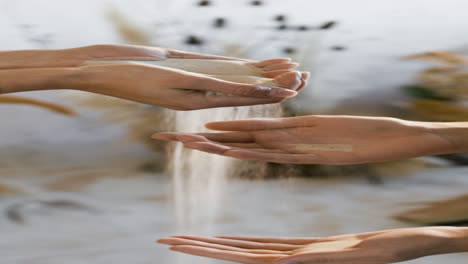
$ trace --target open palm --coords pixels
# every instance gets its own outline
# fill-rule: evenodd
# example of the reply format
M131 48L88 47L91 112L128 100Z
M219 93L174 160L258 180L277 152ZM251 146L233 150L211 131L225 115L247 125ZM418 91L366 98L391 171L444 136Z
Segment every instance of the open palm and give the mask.
M317 263L340 264L344 263L361 264L383 264L400 262L429 255L457 252L457 247L447 247L450 236L457 232L456 228L448 227L425 227L421 228L412 228L388 230L359 234L343 235L320 238L269 238L224 236L220 237L176 236L158 240L159 243L171 245L171 250L193 255L213 258L248 264L268 264Z
M209 123L205 126L210 129L230 132L216 133L160 133L152 136L157 139L181 141L185 147L207 152L241 159L294 164L352 164L395 160L426 155L440 154L449 152L454 149L450 142L437 134L423 122L407 121L393 118L375 117L332 116L304 116L300 117L269 119L258 119Z

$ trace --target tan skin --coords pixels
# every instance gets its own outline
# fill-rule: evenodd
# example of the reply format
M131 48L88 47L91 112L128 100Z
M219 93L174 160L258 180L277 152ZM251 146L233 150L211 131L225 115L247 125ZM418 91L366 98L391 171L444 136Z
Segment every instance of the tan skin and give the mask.
M182 142L185 147L216 154L247 160L257 160L269 162L297 164L352 164L387 161L430 155L468 151L468 126L468 122L452 123L436 123L408 121L394 118L347 116L304 116L300 117L269 119L259 119L235 121L223 121L206 124L207 128L224 132L220 133L160 133L153 135L153 139L174 140Z
M207 128L220 131L220 133L159 133L152 136L157 139L180 141L185 147L207 152L241 159L283 163L310 164L351 164L386 161L429 155L468 151L468 122L444 123L417 122L385 117L335 116L304 116L300 117L269 119L257 119L208 123ZM172 250L189 254L249 264L313 264L317 263L338 264L379 264L394 263L432 255L468 251L468 229L453 227L422 227L381 231L354 235L344 235L321 238L293 238L209 237L179 236L162 239L158 242L170 245Z
M290 59L276 59L258 62L226 57L193 53L161 48L140 46L118 45L96 45L93 46L61 50L33 50L0 52L0 94L37 90L60 89L74 89L107 95L177 110L191 110L207 108L278 103L296 95L298 91L304 88L307 84L308 74L292 71L298 64L290 63ZM231 82L200 74L169 68L151 65L135 64L84 65L88 60L158 60L167 58L240 60L262 69L281 68L265 73L266 77L278 80L278 87L266 87L250 84Z
M226 106L277 103L296 94L293 90L301 90L307 84L308 74L295 74L299 77L296 82L287 82L287 86L268 89L251 85L223 81L215 78L183 71L147 65L112 65L82 66L87 60L152 60L169 58L236 59L150 47L110 45L98 45L73 49L49 51L43 50L0 52L0 94L24 91L68 88L98 93L179 110L187 110ZM219 134L180 134L168 133L156 135L155 138L182 141L187 147L238 158L287 163L310 163L347 164L390 160L423 155L466 151L466 126L421 123L382 118L338 117L300 117L289 119L223 122L208 124L208 128L231 132ZM379 264L399 262L428 255L468 251L467 228L428 227L411 229L391 230L355 235L348 235L317 239L260 238L240 237L211 238L186 236L161 239L161 243L173 245L172 250L190 254L246 263L373 263ZM272 66L284 70L270 74L270 78L289 73L288 66ZM235 95L207 97L206 91ZM260 67L270 67L271 62L248 62ZM289 60L279 60L273 64L288 64ZM406 147L410 144L415 147L410 150ZM385 153L378 150L385 146Z
M213 258L248 264L316 264L320 263L335 264L382 264L402 262L430 255L464 252L468 251L468 228L454 227L421 227L380 231L376 232L318 238L269 238L247 237L210 237L188 236L176 236L158 240L159 243L171 245L171 250L193 255Z

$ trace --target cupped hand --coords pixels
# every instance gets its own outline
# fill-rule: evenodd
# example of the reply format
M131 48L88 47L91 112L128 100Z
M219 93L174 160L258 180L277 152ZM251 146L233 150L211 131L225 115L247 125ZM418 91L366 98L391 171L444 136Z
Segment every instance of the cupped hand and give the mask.
M274 238L240 237L226 236L221 237L175 236L158 240L159 243L171 245L171 250L188 254L248 264L314 264L318 263L337 264L349 263L356 264L384 264L405 261L431 255L456 252L461 250L453 242L456 235L460 231L453 227L425 227L421 228L412 228L389 230L367 233L348 235L343 235L321 238Z
M73 88L80 90L117 97L147 104L155 105L176 110L191 110L218 107L252 105L278 103L297 94L296 90L302 89L307 82L299 72L291 71L282 74L274 79L282 79L282 75L294 75L294 80L274 87L240 83L226 81L205 75L169 68L143 64L104 64L79 67L81 73L73 81L79 84Z
M257 119L234 121L226 121L209 123L205 126L210 129L230 132L216 133L160 133L153 135L153 138L164 140L173 140L182 142L185 147L211 153L247 160L256 160L279 163L304 164L353 164L396 160L426 155L449 153L454 149L453 143L438 134L430 128L429 123L408 121L393 118L375 117L341 116L304 116L300 117L269 119Z

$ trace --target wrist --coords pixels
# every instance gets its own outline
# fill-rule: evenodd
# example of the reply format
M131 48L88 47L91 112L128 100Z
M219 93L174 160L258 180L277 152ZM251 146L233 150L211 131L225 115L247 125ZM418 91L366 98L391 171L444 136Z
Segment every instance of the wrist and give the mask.
M455 153L468 152L468 122L434 122L432 123L426 123L430 128L433 134L445 140L448 144L450 149L445 153Z
M86 78L83 78L83 70L79 67L72 67L68 68L40 68L20 69L0 70L0 94L19 92L41 90L64 89L79 89L85 84Z
M468 227L427 227L430 231L431 236L440 239L441 243L434 254L444 254L451 253L468 252Z
M432 227L424 227L422 228L426 234L426 239L439 241L428 248L426 253L423 255L431 255L444 254L464 252L468 251L468 228L445 226L436 226Z
M453 234L454 238L453 243L453 247L456 251L454 252L468 252L468 227L458 227L457 230L455 230Z

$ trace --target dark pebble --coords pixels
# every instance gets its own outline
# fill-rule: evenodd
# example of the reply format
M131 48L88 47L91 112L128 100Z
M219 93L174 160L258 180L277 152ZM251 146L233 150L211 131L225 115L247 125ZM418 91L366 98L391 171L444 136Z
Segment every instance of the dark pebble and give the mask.
M192 45L202 45L204 41L199 38L195 36L188 36L185 41L185 44Z
M222 18L216 18L214 21L214 27L219 28L225 27L226 25L226 19Z
M277 30L286 30L287 28L287 26L283 24L284 25L279 25L277 28Z
M263 2L261 1L256 0L258 1L251 1L251 5L256 6L264 5L263 4Z
M306 31L310 29L308 26L302 25L303 26L299 26L297 29L300 31Z
M342 51L346 49L346 47L337 45L336 46L332 46L331 49L337 51Z
M324 30L331 29L333 27L338 23L334 21L330 21L328 22L327 22L320 26L319 29Z
M283 52L287 54L294 54L296 51L296 49L291 47L287 47L283 49Z
M201 6L207 6L211 5L211 2L207 0L203 0L197 3L199 4L196 5Z
M286 17L283 15L279 15L275 16L274 20L277 21L282 22L286 20Z

